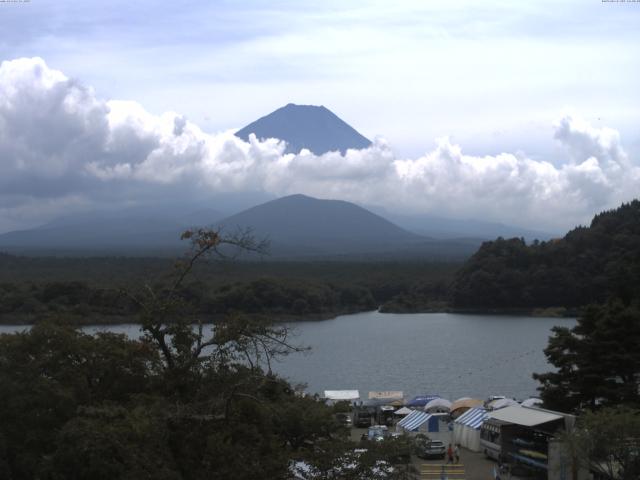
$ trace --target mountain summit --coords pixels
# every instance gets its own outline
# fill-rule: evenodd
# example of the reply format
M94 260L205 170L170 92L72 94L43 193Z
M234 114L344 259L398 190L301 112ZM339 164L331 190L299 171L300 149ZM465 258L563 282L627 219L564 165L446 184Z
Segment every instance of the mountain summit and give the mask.
M331 151L339 151L344 154L347 149L358 149L365 148L371 145L371 141L366 138L324 106L296 105L291 103L261 118L241 129L235 135L248 142L249 134L254 133L259 139L270 138L277 138L287 142L286 153L299 153L301 149L305 148L318 155Z

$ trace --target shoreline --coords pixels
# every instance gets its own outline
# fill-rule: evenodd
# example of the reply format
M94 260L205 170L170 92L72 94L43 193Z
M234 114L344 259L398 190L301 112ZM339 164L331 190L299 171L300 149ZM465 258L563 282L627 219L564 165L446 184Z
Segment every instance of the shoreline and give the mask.
M422 314L445 313L467 315L506 315L547 318L574 318L580 315L581 309L570 309L562 307L526 309L518 308L499 308L495 309L477 308L455 308L451 307L410 310L411 309L402 310L398 309L386 310L381 307L376 310L366 309L347 309L338 311L300 314L287 313L265 314L239 313L243 315L256 318L268 318L274 323L289 323L331 320L340 316L377 311L382 314ZM69 324L76 325L80 327L91 326L136 324L140 323L137 315L125 316L95 314L87 317L72 316L64 317L58 317L51 315L39 318L33 315L0 315L0 326L31 326L44 320L63 321L67 320ZM213 314L202 320L204 324L216 324L227 315L221 314ZM198 319L194 316L192 324L198 324Z
M0 326L31 326L46 320L71 324L81 327L90 326L113 325L140 324L139 317L135 315L126 316L94 314L82 317L75 315L45 315L40 317L31 314L27 315L0 315ZM332 312L311 313L303 314L268 314L238 313L241 315L256 318L268 318L274 323L280 323L329 320L345 315L375 311L370 309L363 310L351 309ZM216 324L228 315L222 314L212 314L202 318L203 324ZM198 316L193 316L191 323L198 324Z
M442 313L478 315L504 315L536 317L574 318L580 315L583 308L551 307L521 308L517 307L492 308L456 307L445 305L435 305L431 307L418 308L414 309L410 308L386 308L383 304L379 310L382 313L409 314L432 313Z

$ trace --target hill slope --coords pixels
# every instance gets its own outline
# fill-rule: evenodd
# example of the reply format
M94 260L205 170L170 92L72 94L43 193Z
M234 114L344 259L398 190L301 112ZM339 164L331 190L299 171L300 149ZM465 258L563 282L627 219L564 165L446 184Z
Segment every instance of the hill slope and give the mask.
M329 110L323 106L299 105L289 104L255 121L238 131L235 135L248 142L249 135L253 133L259 138L278 138L287 142L287 153L298 153L301 149L305 148L318 155L331 151L339 151L343 153L348 149L358 149L365 148L371 145L371 141L363 136Z
M426 239L404 230L385 219L349 202L334 200L322 200L298 194L277 199L254 207L227 218L219 223L229 232L239 228L251 228L256 236L269 238L272 244L272 255L291 255L344 254L393 249L418 243Z
M616 296L628 301L632 298L640 298L640 201L635 200L616 209L596 215L589 226L576 228L561 239L527 245L519 239L500 239L484 243L457 274L452 289L453 302L456 307L479 308L531 308L556 306L577 307L593 302L600 302L611 296Z
M184 249L184 244L180 242L180 233L190 226L212 224L222 216L219 212L208 209L185 214L179 214L175 212L143 211L117 213L113 212L96 212L65 217L33 229L10 232L0 235L0 249L12 252L25 253L84 254L101 253L136 253L148 256L162 251L173 252Z

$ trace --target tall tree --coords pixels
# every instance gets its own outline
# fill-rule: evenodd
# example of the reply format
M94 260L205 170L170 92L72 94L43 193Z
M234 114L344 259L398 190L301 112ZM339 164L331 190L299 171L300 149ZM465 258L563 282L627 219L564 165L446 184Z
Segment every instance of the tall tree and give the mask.
M640 476L640 410L636 410L624 408L607 408L596 412L586 412L578 418L578 423L574 429L564 434L562 438L565 442L566 448L572 455L580 467L599 474L601 477L613 480L637 480Z
M603 406L625 405L635 407L640 407L640 325L640 310L637 305L627 305L620 301L612 301L602 306L590 306L578 320L577 325L571 329L564 327L555 327L548 346L544 351L549 362L556 367L557 371L533 375L542 384L539 388L542 398L548 407L564 411L580 411L584 409L593 409Z

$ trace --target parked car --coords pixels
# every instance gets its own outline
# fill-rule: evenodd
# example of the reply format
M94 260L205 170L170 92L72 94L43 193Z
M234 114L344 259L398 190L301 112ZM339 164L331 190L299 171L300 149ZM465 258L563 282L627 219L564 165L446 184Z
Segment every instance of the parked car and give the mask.
M349 413L336 413L335 416L336 420L341 424L348 427L352 426L352 421L351 414Z
M369 440L382 441L386 438L388 438L391 432L389 432L388 427L384 425L373 425L368 428L367 436Z
M416 454L418 457L426 459L431 458L440 458L444 459L446 455L446 448L445 444L441 441L437 440L427 440L420 443L416 446Z

